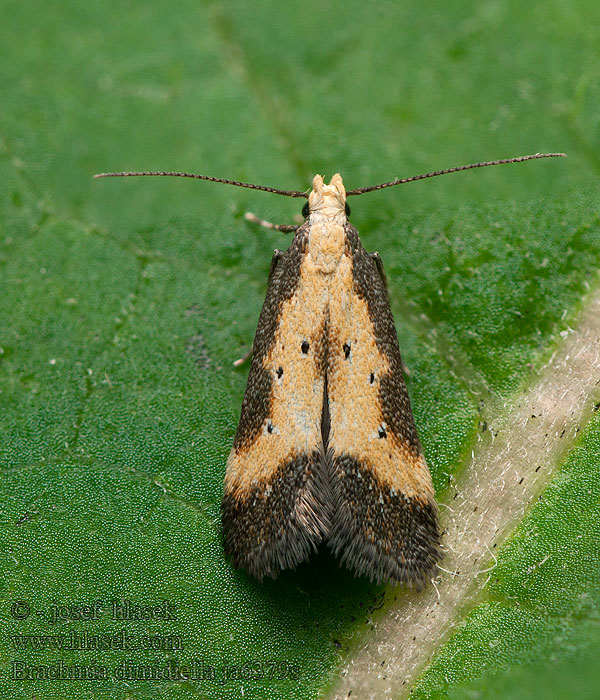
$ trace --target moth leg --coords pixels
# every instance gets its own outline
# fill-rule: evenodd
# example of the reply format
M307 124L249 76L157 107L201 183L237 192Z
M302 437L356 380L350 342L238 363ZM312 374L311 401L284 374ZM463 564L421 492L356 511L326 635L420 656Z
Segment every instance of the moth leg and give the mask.
M271 279L280 260L283 255L283 251L279 250L280 249L275 249L273 255L270 265L268 276L268 283L270 283Z
M251 212L247 212L243 215L246 220L259 225L270 230L275 230L283 232L292 232L299 228L299 225L284 225L274 224L268 221L261 219L252 213Z
M387 290L387 282L385 274L383 267L383 263L381 258L378 252L373 252L368 254L371 259L375 262L379 275L383 283L386 290Z
M234 367L238 367L242 365L246 362L252 357L253 353L253 349L251 346L250 350L241 357L234 361L233 364Z

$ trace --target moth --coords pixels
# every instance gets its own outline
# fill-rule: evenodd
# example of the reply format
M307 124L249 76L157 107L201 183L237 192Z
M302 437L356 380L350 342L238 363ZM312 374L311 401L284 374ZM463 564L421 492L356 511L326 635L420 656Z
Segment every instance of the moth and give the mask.
M222 509L225 550L234 564L261 580L304 562L324 542L350 570L374 580L420 586L432 576L442 555L440 526L432 479L425 460L412 413L381 258L365 250L351 221L347 198L407 182L468 169L563 155L551 153L477 163L346 191L340 174L335 174L327 185L319 174L314 177L310 192L291 191L189 173L155 172L102 173L95 177L153 175L191 177L306 199L302 214L305 222L297 226L273 225L249 216L270 228L294 232L293 240L287 251L275 250L270 267L267 292L253 344L251 366L234 443L227 463Z

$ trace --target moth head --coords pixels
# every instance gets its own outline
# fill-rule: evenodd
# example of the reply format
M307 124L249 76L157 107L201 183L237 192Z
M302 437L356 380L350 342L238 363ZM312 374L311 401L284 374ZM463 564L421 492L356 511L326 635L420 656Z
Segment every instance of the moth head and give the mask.
M346 202L346 193L341 176L337 172L331 179L329 185L325 184L321 175L316 175L313 180L312 189L308 196L308 201L305 205L302 212L304 217L308 217L312 213L318 213L322 216L328 218L332 218L349 215L350 210Z

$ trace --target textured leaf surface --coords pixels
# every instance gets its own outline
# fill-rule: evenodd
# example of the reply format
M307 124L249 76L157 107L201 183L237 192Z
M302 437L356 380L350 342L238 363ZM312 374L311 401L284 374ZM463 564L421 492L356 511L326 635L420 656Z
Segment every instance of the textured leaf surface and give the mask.
M298 202L223 186L179 180L91 181L93 172L133 168L190 170L288 188L305 189L314 173L341 172L349 188L476 160L563 149L570 159L495 168L395 188L352 200L352 218L369 250L378 249L384 262L417 422L439 494L468 460L478 435L532 381L577 313L583 294L596 285L600 241L600 214L594 182L599 168L597 4L583 0L530 6L502 1L443 7L436 3L169 3L153 0L144 4L70 1L5 3L0 12L5 52L0 60L3 107L0 113L0 431L2 572L0 693L7 698L315 698L329 685L357 639L368 638L376 611L397 594L350 577L326 552L277 581L260 584L231 569L222 554L218 514L224 467L235 429L247 370L230 367L252 342L273 247L286 247L281 235L254 229L242 220L245 209L286 224L298 214ZM439 651L415 690L416 697L502 697L535 691L538 676L567 697L585 697L569 677L597 678L590 662L598 648L598 426L593 423L573 441L573 453L500 555L482 604L459 615L460 628ZM14 635L71 633L157 635L176 648L85 650L15 648ZM14 659L40 666L105 664L112 678L99 681L17 681L10 678ZM45 616L10 617L13 601L29 601L33 611L104 601L106 611L96 620L49 623ZM167 662L202 662L197 680L114 678L114 670L126 661L163 671ZM176 620L114 621L109 614L111 599L146 604L167 600L175 606Z
M598 623L600 616L600 550L598 546L600 515L600 486L598 482L598 460L600 456L600 418L596 416L551 484L501 552L490 579L484 601L469 613L462 627L442 650L414 691L414 698L446 697L457 698L490 697L596 698L598 685L597 657L600 650Z

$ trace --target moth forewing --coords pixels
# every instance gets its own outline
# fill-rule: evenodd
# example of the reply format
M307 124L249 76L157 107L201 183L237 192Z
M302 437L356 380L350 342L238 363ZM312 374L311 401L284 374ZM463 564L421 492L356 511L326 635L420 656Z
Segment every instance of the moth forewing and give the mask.
M323 330L325 326L325 307L308 309L316 291L306 284L302 263L305 259L310 228L305 224L297 230L290 248L274 257L266 299L259 320L253 347L253 356L238 427L227 467L222 510L226 550L235 563L259 578L265 575L275 576L281 569L294 566L307 558L330 530L327 464L323 462L321 424L325 378L324 368L325 352Z

